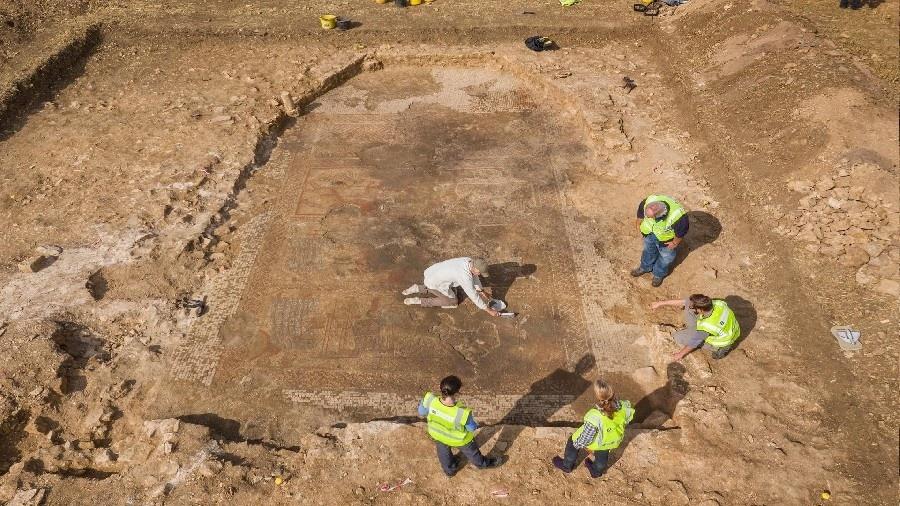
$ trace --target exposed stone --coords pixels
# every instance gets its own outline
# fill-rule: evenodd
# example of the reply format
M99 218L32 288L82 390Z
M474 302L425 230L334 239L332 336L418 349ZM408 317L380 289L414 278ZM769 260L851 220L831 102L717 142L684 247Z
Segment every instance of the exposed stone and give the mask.
M223 465L220 461L214 460L208 460L201 465L198 469L198 473L202 476L207 477L211 477L217 475L223 469Z
M875 242L869 242L862 246L863 248L870 257L877 257L884 251L884 247L881 243Z
M93 454L92 460L94 464L99 466L103 466L112 462L116 459L114 455L109 449L97 449Z
M648 366L633 371L632 377L639 386L647 388L655 388L659 381L659 376L654 367Z
M813 185L812 181L805 180L799 180L797 181L790 181L788 184L788 188L793 191L800 193L807 193L812 189Z
M892 279L882 279L874 286L874 290L877 292L895 297L900 297L900 282Z
M641 423L641 428L660 428L667 424L666 423L670 421L671 417L665 413L658 410L653 410Z
M297 112L297 110L293 99L288 91L284 91L280 93L280 97L284 112L289 115L295 115Z
M839 232L848 230L850 227L849 219L848 221L845 217L834 221L830 226L831 229Z
M858 268L866 264L869 260L869 256L864 249L858 246L850 246L846 248L844 253L841 257L840 262L844 265L853 268Z
M815 186L818 191L823 192L830 190L835 188L835 184L834 180L830 177L825 177L817 182Z

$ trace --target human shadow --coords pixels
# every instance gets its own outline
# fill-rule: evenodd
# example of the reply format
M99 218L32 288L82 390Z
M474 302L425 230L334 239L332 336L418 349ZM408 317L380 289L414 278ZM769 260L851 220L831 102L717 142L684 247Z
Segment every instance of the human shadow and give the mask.
M720 221L714 216L704 211L689 211L687 214L689 222L689 230L677 251L675 260L672 265L671 269L673 270L679 266L692 252L699 249L705 245L713 243L721 234L722 228Z
M579 359L572 371L560 368L541 379L531 384L529 392L517 400L509 412L494 425L478 433L481 445L500 430L496 444L489 454L492 456L503 456L512 445L525 426L550 426L573 427L578 425L570 422L550 422L550 418L561 409L575 400L590 387L591 382L582 376L592 370L596 361L592 354L586 354Z
M741 328L741 334L738 340L733 344L733 349L735 349L748 338L750 334L755 327L757 322L757 312L753 304L747 300L737 295L725 296L724 300L728 306L733 312Z
M532 264L520 264L516 262L505 262L503 263L488 265L488 275L485 279L484 286L491 288L491 296L496 299L505 300L509 289L517 279L529 276L537 271L536 265Z
M645 395L635 406L635 412L634 423L646 423L650 425L660 426L670 419L675 410L678 403L685 397L689 390L689 384L685 379L686 369L684 365L678 362L672 362L667 365L667 380L666 384Z
M611 466L623 455L625 450L632 440L645 430L649 429L662 431L678 429L678 427L665 427L664 424L671 419L679 402L686 396L690 389L690 385L685 379L686 370L685 366L677 362L667 364L667 380L666 384L647 394L635 404L635 415L630 430L626 430L624 439L618 448L610 454L609 466Z

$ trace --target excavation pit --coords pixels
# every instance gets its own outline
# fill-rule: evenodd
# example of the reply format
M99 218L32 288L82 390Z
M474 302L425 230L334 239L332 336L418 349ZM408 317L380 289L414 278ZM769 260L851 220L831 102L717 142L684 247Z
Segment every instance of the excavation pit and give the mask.
M273 410L270 400L277 398L299 408L316 407L338 419L357 420L413 416L417 399L447 374L458 374L465 383L464 396L482 420L535 425L573 423L590 403L589 379L599 374L615 382L623 396L637 402L647 393L629 377L632 370L647 364L646 349L632 344L646 329L617 323L605 314L597 297L624 288L597 250L585 220L566 203L566 170L590 163L590 151L571 124L554 110L555 105L533 97L525 83L514 75L490 68L398 66L359 75L308 105L304 115L284 133L266 169L278 181L276 203L245 223L241 249L226 278L212 294L211 314L196 321L174 369L176 377L208 385L211 390L260 414ZM515 319L492 318L467 300L455 309L429 309L403 305L400 290L422 279L422 271L436 261L464 255L487 257L491 265L484 284L520 315Z

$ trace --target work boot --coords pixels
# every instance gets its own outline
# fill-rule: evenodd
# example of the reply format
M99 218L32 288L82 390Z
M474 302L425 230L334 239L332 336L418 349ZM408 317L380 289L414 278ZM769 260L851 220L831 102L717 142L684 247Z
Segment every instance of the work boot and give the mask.
M651 283L653 287L657 287L661 286L662 282L663 282L663 278L655 277L655 275L652 279L652 283Z
M861 8L862 4L861 0L852 0L850 4L851 9L856 10Z
M840 5L839 3L840 8L844 9L848 7L849 5L849 0L840 0Z
M419 287L416 283L401 292L402 295L407 296L416 294L421 292L420 291Z
M640 267L633 269L629 272L632 277L639 277L648 272L650 271L647 271L643 270Z
M552 460L553 466L565 473L571 473L572 469L568 468L565 466L563 458L559 457L560 456L555 456Z
M485 458L485 469L491 468L495 468L501 466L504 460L503 456L498 456L500 457Z
M419 297L411 297L404 299L404 304L407 305L420 305L422 301L423 300Z
M592 478L598 478L603 476L603 472L598 473L594 470L593 465L593 460L587 457L584 461L584 466L588 469L589 473Z

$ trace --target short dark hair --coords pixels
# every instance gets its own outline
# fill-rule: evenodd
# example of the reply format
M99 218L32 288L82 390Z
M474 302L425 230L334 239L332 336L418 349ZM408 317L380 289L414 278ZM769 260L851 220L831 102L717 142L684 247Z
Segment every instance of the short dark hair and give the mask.
M456 375L452 375L446 377L441 380L440 386L440 390L443 396L447 397L452 396L459 392L462 386L462 381Z
M711 298L705 295L701 294L692 294L689 298L691 305L691 309L696 309L702 311L707 311L711 310L713 306Z

